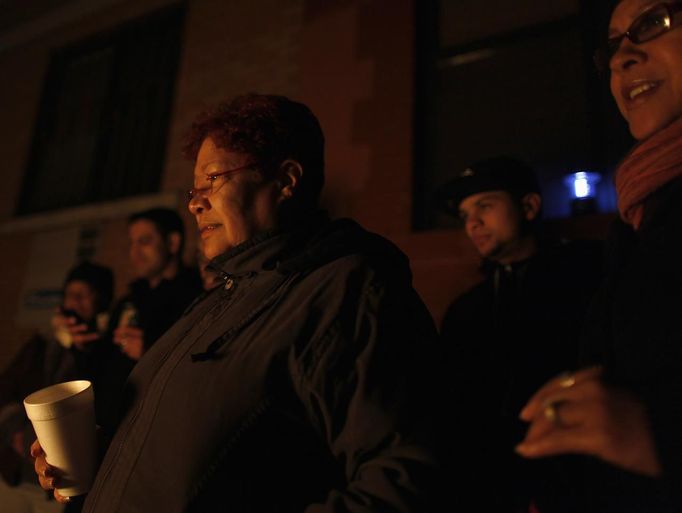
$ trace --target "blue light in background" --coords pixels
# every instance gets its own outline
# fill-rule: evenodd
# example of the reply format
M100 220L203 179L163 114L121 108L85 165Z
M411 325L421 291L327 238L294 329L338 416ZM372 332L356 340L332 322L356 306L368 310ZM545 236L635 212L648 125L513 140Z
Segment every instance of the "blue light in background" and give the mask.
M600 213L611 214L616 212L616 206L617 202L615 188L613 184L613 170L609 169L602 171L594 171L588 166L574 166L557 164L555 168L538 168L541 182L543 201L543 216L548 219L557 218L564 218L582 213ZM590 180L592 198L576 198L575 193L575 174L578 170L587 173L593 172L600 178L596 180Z
M569 188L571 190L572 198L580 200L585 199L591 199L596 197L596 186L602 178L598 173L586 171L580 171L568 175L565 177L564 182Z

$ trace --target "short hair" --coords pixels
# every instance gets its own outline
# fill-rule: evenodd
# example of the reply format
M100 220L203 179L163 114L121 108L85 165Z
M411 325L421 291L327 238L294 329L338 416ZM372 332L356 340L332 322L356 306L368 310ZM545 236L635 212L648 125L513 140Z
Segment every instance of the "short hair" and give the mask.
M98 297L97 308L98 312L105 311L108 309L113 297L113 292L114 282L113 273L110 268L89 262L90 261L83 261L69 270L65 279L64 288L71 282L76 281L81 281L86 283L96 292Z
M284 160L291 159L300 163L304 170L294 198L296 202L307 207L316 207L324 181L324 136L318 120L307 106L283 96L250 93L236 97L232 100L200 114L193 123L186 137L183 154L189 159L196 160L201 144L209 136L217 147L245 154L256 160L266 174L273 173Z
M184 248L184 224L179 214L173 209L158 207L134 213L128 218L128 225L140 220L146 220L152 222L163 239L167 241L170 234L176 232L180 234L180 244L177 256L181 256Z

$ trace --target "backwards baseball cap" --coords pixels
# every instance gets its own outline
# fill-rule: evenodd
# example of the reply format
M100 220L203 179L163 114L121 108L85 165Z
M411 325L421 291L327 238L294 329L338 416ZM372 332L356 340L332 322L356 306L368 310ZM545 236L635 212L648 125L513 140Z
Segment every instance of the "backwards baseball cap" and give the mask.
M453 215L457 215L460 203L467 197L478 193L496 190L502 190L515 194L540 193L540 187L536 176L532 168L520 160L505 156L499 156L476 162L460 172L458 176L443 185L436 191L435 199L439 208Z

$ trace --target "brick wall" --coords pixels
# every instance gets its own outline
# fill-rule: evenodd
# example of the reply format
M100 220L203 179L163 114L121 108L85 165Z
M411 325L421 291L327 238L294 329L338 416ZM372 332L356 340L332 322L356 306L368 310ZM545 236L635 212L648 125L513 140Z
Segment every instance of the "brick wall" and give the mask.
M162 187L164 191L183 191L191 185L191 165L180 157L181 136L199 110L236 94L251 91L285 94L309 104L318 115L327 137L327 182L322 201L334 216L353 216L370 229L390 237L411 256L416 286L438 319L452 297L477 281L476 257L460 231L413 234L410 227L411 211L413 92L413 0L214 0L189 0ZM21 45L0 52L0 68L9 80L0 81L0 107L5 121L0 128L0 152L4 157L3 186L0 191L0 225L11 220L17 201L50 50L112 27L167 3L161 0L128 0L84 16ZM35 234L27 230L0 234L2 244L0 286L0 368L4 367L31 330L15 324L19 293L25 278L25 255ZM126 263L125 216L100 221L96 259L113 266L117 274L117 294L122 293L130 277ZM195 249L192 221L181 204L190 233L186 257L191 258Z

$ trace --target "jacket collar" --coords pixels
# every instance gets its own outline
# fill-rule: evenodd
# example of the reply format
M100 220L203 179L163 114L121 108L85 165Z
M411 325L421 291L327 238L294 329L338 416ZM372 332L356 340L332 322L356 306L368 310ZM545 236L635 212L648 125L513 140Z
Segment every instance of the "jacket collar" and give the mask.
M502 272L510 273L512 272L516 273L523 269L538 255L539 251L536 251L533 255L523 260L514 262L510 264L503 264L487 259L483 259L479 268L480 271L487 276L491 276L497 273Z
M324 224L330 222L326 212L319 212L311 215L309 219L300 221L297 223L262 232L213 259L208 265L212 270L221 274L234 277L278 269L280 263L302 249L306 242L314 232Z

